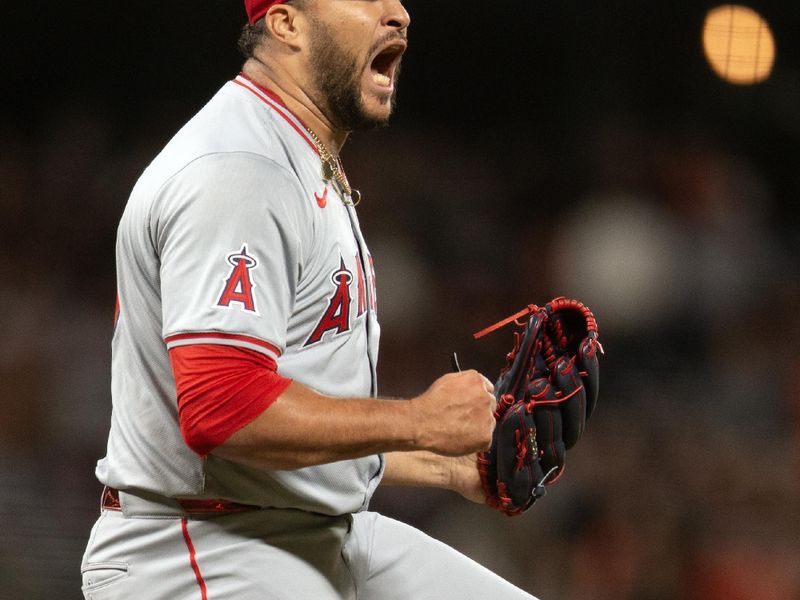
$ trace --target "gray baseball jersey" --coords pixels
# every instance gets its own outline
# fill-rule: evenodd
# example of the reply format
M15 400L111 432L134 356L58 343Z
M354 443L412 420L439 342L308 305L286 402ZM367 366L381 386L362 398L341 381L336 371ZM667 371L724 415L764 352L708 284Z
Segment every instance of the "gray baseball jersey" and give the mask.
M167 350L180 345L217 343L259 351L277 361L279 373L332 396L375 396L378 334L373 263L361 234L355 210L344 202L335 186L322 180L320 158L303 125L272 95L241 76L227 83L169 143L138 180L119 224L117 247L119 312L113 340L112 377L113 414L106 457L99 461L96 473L101 482L114 488L150 492L170 497L224 498L257 506L301 509L335 516L364 509L383 472L381 455L288 471L255 469L190 451L180 434L175 384Z
M320 160L302 125L269 93L241 77L229 83L179 132L143 174L132 193L119 227L117 255L119 310L113 342L113 415L107 455L96 468L99 481L120 491L118 507L104 494L103 510L93 528L81 565L84 598L94 600L147 597L155 599L196 598L355 600L400 600L406 598L442 598L528 600L536 599L452 549L409 526L364 510L384 470L380 455L285 472L255 469L191 451L181 437L175 384L168 350L191 344L231 345L260 352L277 363L278 372L333 396L374 396L378 336L372 263L353 210L320 176ZM190 517L183 503L163 498L223 498L265 509Z

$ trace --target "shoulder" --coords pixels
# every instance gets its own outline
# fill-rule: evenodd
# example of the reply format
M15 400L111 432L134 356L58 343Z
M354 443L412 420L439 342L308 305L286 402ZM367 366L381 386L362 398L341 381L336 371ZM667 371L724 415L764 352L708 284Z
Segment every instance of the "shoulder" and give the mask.
M239 151L208 154L197 158L187 165L167 182L162 190L162 194L168 190L187 191L191 197L209 196L222 201L241 203L251 199L258 202L271 201L280 201L290 203L292 199L305 197L302 184L297 174L280 160L250 152Z
M254 155L267 159L291 172L308 159L313 150L302 124L277 101L266 95L260 90L247 85L247 81L240 77L226 83L172 138L144 172L143 179L148 179L156 186L174 176L192 163L211 155Z
M296 222L295 227L302 228L302 222L315 218L310 212L313 205L313 183L319 181L319 159L300 130L301 124L275 101L260 96L237 80L226 83L218 92L170 141L145 170L135 186L126 207L127 219L146 220L149 228L156 228L188 211L200 217L204 213L211 219L223 214L243 219L268 213L283 215Z
M247 152L212 153L198 157L165 182L148 203L147 210L139 211L139 217L132 216L129 226L146 227L154 248L160 253L175 245L213 245L216 240L262 239L294 248L305 247L313 237L313 218L308 207L309 203L295 174L269 158Z
M244 218L268 212L294 214L301 218L308 204L305 191L297 174L275 159L250 152L236 151L232 152L218 152L199 156L184 166L163 183L153 196L153 208L154 212L170 214L187 210L206 213L210 218L219 213L239 215Z

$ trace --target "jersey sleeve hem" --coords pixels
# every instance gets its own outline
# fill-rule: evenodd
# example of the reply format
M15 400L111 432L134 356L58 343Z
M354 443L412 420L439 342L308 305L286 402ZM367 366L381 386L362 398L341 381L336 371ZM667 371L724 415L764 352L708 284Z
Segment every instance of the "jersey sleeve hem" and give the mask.
M204 332L187 332L165 336L164 341L168 350L179 347L202 344L230 346L238 347L256 351L266 355L276 361L282 355L282 351L277 345L262 339L247 335L210 331Z

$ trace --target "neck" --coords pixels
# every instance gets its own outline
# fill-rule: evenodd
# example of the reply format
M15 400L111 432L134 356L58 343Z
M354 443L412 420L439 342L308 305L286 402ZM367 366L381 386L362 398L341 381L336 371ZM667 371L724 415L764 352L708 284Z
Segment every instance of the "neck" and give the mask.
M283 101L289 110L302 121L305 126L314 131L317 136L333 155L338 156L350 132L337 129L327 117L321 107L312 100L297 81L289 72L255 58L249 58L241 70L256 83L276 93Z

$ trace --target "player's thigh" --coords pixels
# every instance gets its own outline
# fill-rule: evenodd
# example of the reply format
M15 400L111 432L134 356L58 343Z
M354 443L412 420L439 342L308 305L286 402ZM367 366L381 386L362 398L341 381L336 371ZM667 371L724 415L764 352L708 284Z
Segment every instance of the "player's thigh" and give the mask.
M298 522L274 513L271 519L264 518L266 511L248 513L204 520L126 518L115 512L104 512L94 529L82 563L84 597L88 600L141 600L144 589L148 600L195 600L202 597L203 589L209 598L245 600L295 600L302 598L337 600L356 598L353 579L341 553L349 522Z
M197 553L196 560L206 580L209 598L245 600L356 600L355 585L350 571L342 555L342 549L350 529L350 517L329 517L291 510L264 510L245 513L216 520L212 529L208 527L211 523L199 521L189 523Z
M375 513L366 512L355 515L352 535L345 548L345 555L352 564L358 587L358 600L487 600L535 600L535 598L449 546L406 524Z
M198 583L189 559L189 553L183 537L180 519L126 519L119 512L104 511L94 526L83 559L81 567L83 596L88 600L103 600L140 598L143 590L147 590L147 596L153 600L187 598L190 591L198 589Z

